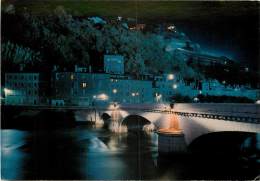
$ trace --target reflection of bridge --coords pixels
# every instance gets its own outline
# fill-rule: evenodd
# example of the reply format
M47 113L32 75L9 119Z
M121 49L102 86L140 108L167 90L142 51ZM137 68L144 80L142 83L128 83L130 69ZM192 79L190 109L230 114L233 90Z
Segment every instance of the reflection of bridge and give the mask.
M111 117L111 120L116 120L124 124L124 120L133 115L141 117L147 120L145 123L149 122L154 125L157 131L162 129L167 131L165 134L159 132L159 142L164 135L166 135L166 143L164 139L164 144L174 144L177 142L172 140L171 130L182 130L183 136L183 142L188 145L201 137L210 133L232 132L251 133L260 133L260 105L254 104L210 104L175 104L173 110L167 105L112 105L105 107L75 107L71 106L53 107L30 107L30 109L49 109L74 110L77 116L84 117L85 120L94 120L99 119L106 114Z

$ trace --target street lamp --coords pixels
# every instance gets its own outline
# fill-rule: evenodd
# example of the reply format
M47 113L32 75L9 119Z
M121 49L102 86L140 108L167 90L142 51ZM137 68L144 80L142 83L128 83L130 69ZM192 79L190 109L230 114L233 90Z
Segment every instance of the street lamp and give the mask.
M116 108L117 110L118 106L117 102L114 102L113 104L115 110Z
M7 96L13 93L13 91L7 88L4 88L4 89L5 96Z
M156 93L155 97L156 95L156 101L159 102L161 100L162 96L162 94L160 94Z
M168 74L167 76L167 80L173 80L174 78L174 74Z
M178 85L177 87L177 84L173 84L173 88L176 89L177 89Z
M196 97L192 100L194 100L194 102L198 102L200 100Z
M113 89L112 91L115 95L117 93L117 89Z

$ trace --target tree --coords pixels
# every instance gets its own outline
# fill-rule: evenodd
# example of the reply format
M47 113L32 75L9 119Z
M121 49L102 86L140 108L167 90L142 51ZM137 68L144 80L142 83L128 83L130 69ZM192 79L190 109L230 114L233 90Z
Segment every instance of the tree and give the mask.
M27 47L24 47L17 44L12 43L9 41L3 43L1 49L1 57L3 61L3 62L7 62L15 64L21 64L19 63L28 64L36 64L40 62L41 62L41 57L39 52L36 52Z

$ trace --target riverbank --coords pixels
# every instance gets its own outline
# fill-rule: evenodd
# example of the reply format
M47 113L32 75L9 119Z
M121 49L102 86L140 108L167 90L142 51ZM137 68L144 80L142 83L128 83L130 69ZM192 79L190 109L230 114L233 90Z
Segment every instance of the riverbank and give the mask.
M23 130L46 129L68 128L75 127L76 123L75 119L74 112L69 110L28 110L21 107L15 106L1 106L1 128L4 129L19 129Z

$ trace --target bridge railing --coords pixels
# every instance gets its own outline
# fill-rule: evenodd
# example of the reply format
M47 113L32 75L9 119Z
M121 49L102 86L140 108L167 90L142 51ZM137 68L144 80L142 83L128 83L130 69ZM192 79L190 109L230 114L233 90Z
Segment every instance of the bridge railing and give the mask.
M251 123L260 124L260 111L258 111L260 107L252 105L248 105L249 107L254 109L248 109L239 110L238 108L226 109L220 108L222 109L212 109L217 106L215 105L207 108L206 105L196 104L176 104L173 109L166 107L158 109L159 108L155 109L151 107L139 107L141 106L133 107L134 106L128 107L112 108L104 107L82 106L43 106L45 105L39 106L15 106L20 107L24 109L44 109L51 110L55 109L70 110L96 110L105 111L124 110L129 111L146 112L150 112L164 114L175 114L180 116L191 117L198 117L211 119L215 119L231 121L244 122ZM199 108L200 105L203 108ZM182 110L179 110L181 106ZM238 106L241 108L241 105Z

